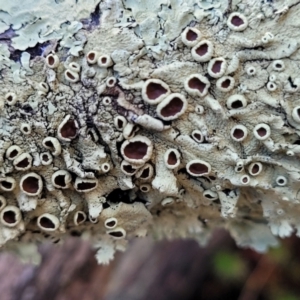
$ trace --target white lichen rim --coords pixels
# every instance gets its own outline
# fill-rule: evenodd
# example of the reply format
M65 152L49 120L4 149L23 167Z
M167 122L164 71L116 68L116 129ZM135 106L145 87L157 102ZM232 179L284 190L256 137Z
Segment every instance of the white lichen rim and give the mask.
M46 137L42 142L42 143L45 148L50 150L53 156L59 156L61 153L61 145L58 139L53 137ZM51 147L49 144L49 142L52 145Z
M71 175L68 171L64 170L59 170L55 172L54 172L51 177L51 182L54 187L61 189L68 189L70 186L72 180L72 176ZM58 180L64 180L63 181L63 185L59 184ZM58 178L59 176L59 179Z
M210 89L210 81L204 76L200 74L191 74L185 79L184 83L184 87L188 94L190 94L191 96L198 97L196 96L204 97L208 92L209 87Z
M105 96L102 100L103 105L107 106L111 104L112 101L110 97L109 96Z
M272 92L273 90L274 92L277 88L277 86L275 82L271 81L270 80L267 84L267 89Z
M136 124L130 123L128 122L123 129L123 137L128 140L129 139L133 138L135 134L138 130L138 126L134 125Z
M234 169L236 173L240 173L244 170L244 166L236 165Z
M113 64L113 62L110 56L106 54L102 54L104 55L100 55L97 61L98 66L102 68L107 68L112 66Z
M219 78L216 83L216 86L218 90L223 92L227 92L231 91L234 87L235 83L235 79L233 77L229 76L224 76L220 78ZM227 86L226 87L224 87L224 86L225 82ZM227 83L229 80L229 84L227 85Z
M274 82L275 82L277 78L275 74L271 74L269 77L269 81Z
M261 41L264 45L265 44L269 43L269 40L267 36L265 35L261 37Z
M94 218L93 217L89 215L88 217L90 222L94 224L97 224L99 221L99 216Z
M106 81L107 88L108 87L114 87L116 85L117 81L118 80L114 77L113 76L109 77Z
M192 48L191 53L192 56L195 61L200 62L207 62L211 59L213 55L214 49L212 42L211 42L207 40L202 40ZM197 52L199 48L204 47L202 46L206 45L206 53L203 53L203 55L200 55L199 52Z
M26 123L22 123L20 127L21 132L26 135L30 135L32 130L31 131L31 127L30 125Z
M51 152L43 152L39 154L41 155L40 156L41 164L45 166L49 165L53 162L53 158L51 154L49 153ZM45 155L47 158L47 160L45 160Z
M59 140L69 142L77 136L79 127L77 122L75 119L71 119L71 115L67 115L63 120L58 127L57 132L57 136ZM68 137L63 136L62 132L64 127L65 126L72 121L72 127L75 127L75 133L72 135ZM71 129L74 131L74 128Z
M244 95L240 94L233 94L227 99L226 104L227 108L230 109L238 109L245 108L247 105L247 100Z
M191 135L194 140L198 143L202 143L204 141L204 137L203 133L199 130L193 130L192 134ZM200 138L198 137L199 135L200 137Z
M181 157L180 153L177 149L173 148L170 148L169 150L168 148L164 155L164 162L168 169L173 169L177 168L180 164L180 157ZM173 157L170 158L170 155L172 155L173 153ZM172 163L170 163L170 159L172 160ZM176 162L174 161L176 158Z
M23 171L30 169L32 166L32 160L33 162L32 156L28 153L23 153L18 156L18 157L13 160L13 164L16 170ZM28 162L26 166L17 166L23 161L24 163L24 160L28 160L26 161Z
M216 185L215 186L214 190L217 191L222 191L222 186L218 184Z
M5 191L7 192L12 191L15 189L16 185L16 181L13 177L7 176L8 177L0 178L0 190Z
M218 78L222 77L225 73L227 68L227 64L226 60L222 57L217 57L212 59L211 59L208 64L207 70L210 76L214 78ZM213 69L213 68L217 62L220 62L220 69L218 66L218 70L216 73Z
M51 68L55 68L58 67L59 63L59 59L57 55L52 53L48 55L45 59L45 64L46 62L47 67Z
M151 140L144 136L138 135L128 140L125 140L121 146L121 153L124 159L129 162L133 164L137 164L138 165L143 164L149 160L151 158L153 150L153 144ZM130 158L125 153L126 149L131 143L131 146L129 150L134 151L132 150L137 150L136 148L138 143L141 143L146 145L147 146L147 150L142 153L138 153L139 158L133 158L133 154Z
M295 122L300 123L300 106L296 106L292 111L292 117Z
M144 181L147 180L151 179L154 173L154 169L152 165L148 163L146 163L146 164L142 166L142 167L138 169L135 175L135 177L140 179ZM144 176L144 172L148 172L147 176Z
M113 217L111 217L107 219L104 222L104 226L108 229L113 229L117 226L118 222L117 218Z
M114 119L114 124L117 130L122 131L125 127L127 124L127 119L123 116L116 116Z
M65 79L70 82L73 83L75 83L79 81L79 75L78 73L73 71L69 69L67 69L64 74L65 75Z
M17 95L13 92L10 92L6 93L4 97L6 101L7 104L11 106L15 105L17 101Z
M74 186L74 187L78 192L85 193L92 191L97 188L98 184L98 179L94 178L82 178L78 177L75 179ZM86 185L85 187L83 186Z
M43 82L41 82L37 85L39 86L37 87L39 91L43 94L45 94L49 91L49 87L47 83Z
M281 215L285 213L285 210L284 210L280 208L281 209L277 209L276 212L278 215ZM283 199L282 198L282 200L283 200Z
M274 34L270 32L266 32L265 35L270 41L274 40Z
M143 84L141 93L143 100L147 103L151 105L155 105L159 103L168 96L171 92L169 87L166 83L159 79L148 79ZM155 97L157 96L154 96L150 98L147 92L147 87L148 89L149 85L159 85L162 87L160 96ZM166 92L162 92L163 89ZM152 95L152 91L151 89L151 93Z
M48 232L56 231L58 228L60 224L59 219L54 215L49 213L45 213L41 215L40 215L37 220L37 226L44 231L50 231ZM42 223L46 221L48 223ZM47 219L43 221L42 219Z
M249 174L253 176L257 176L258 175L262 172L263 168L263 167L262 163L258 162L254 162L250 164L248 168Z
M148 193L152 188L150 184L141 184L139 187L141 192L146 193Z
M20 210L18 207L10 205L8 205L1 210L0 215L0 221L4 226L9 227L14 227L18 225L21 221L22 219L22 215ZM7 216L6 218L5 214L9 213L10 212L14 215ZM8 219L10 219L13 218L13 222L9 222Z
M79 73L81 68L81 67L78 63L74 62L72 62L68 65L68 69L72 71L72 72Z
M121 170L125 175L132 176L137 172L138 168L137 166L133 165L129 162L125 160L124 159L121 163ZM133 172L128 172L126 169L126 167L129 167L130 171L131 171Z
M6 151L5 155L8 160L13 160L17 158L23 151L20 147L16 145L13 145L9 147ZM12 154L16 154L15 155L11 156Z
M107 233L108 234L115 239L122 239L126 237L126 232L123 228L119 227L117 227L112 230L108 230Z
M140 127L135 124L131 123L127 123L124 127L121 134L119 134L118 139L118 141L123 141L124 139L128 140L134 137L135 135L135 133L139 131Z
M156 114L157 112L158 117L166 121L171 121L176 119L183 115L186 112L188 104L186 99L185 96L179 93L173 93L168 96L160 103L158 105L156 109ZM173 104L173 109L171 108L172 104L175 100L176 102L175 106ZM178 99L180 103L181 102L179 105L178 101Z
M243 175L242 177L241 175L240 182L242 185L249 185L250 183L250 177L247 175Z
M236 163L236 166L239 167L244 167L244 162L242 160L238 160Z
M253 133L256 139L261 140L265 140L269 138L271 133L271 129L270 129L269 125L268 125L264 123L260 123L255 126L253 130ZM263 131L263 132L261 131L262 129Z
M278 176L276 179L276 184L280 186L286 186L287 182L287 178L283 176Z
M266 44L273 41L274 39L274 35L270 32L266 32L262 38L261 39L262 43L265 44Z
M106 173L110 171L111 167L111 165L107 162L103 162L105 163L101 164L101 171L104 173Z
M76 211L74 215L73 220L74 224L77 226L84 223L86 221L87 217L86 213L83 211Z
M248 135L248 131L246 127L243 125L239 124L237 125L236 125L232 128L230 133L231 137L234 141L240 142L244 141L247 137Z
M89 64L93 64L97 63L98 58L99 54L97 51L93 50L92 50L90 51L86 54L87 63L88 62Z
M23 175L20 181L20 187L21 191L27 195L32 196L37 196L42 192L43 186L43 182L41 176L36 173L33 172ZM28 181L29 179L30 178L34 179L34 182L26 182L26 180ZM27 191L26 188L25 186L24 188L24 184L28 184Z
M168 197L166 198L161 201L161 205L164 206L170 205L174 203L175 202L174 198L170 197Z
M183 187L182 189L179 190L178 195L180 198L175 200L177 201L175 202L179 202L183 200L181 199L184 195L186 191Z
M213 201L218 199L219 197L218 198L218 193L211 190L205 190L203 193L203 197L204 197L208 200L209 200Z
M285 69L285 65L283 60L275 60L274 62L273 60L272 67L274 71L276 71L280 72L284 70Z
M193 27L186 27L182 33L181 34L181 39L184 44L189 47L192 47L196 45L202 37L201 32L197 29ZM192 32L193 36L192 40L188 38L188 35L190 31Z
M249 66L246 70L247 75L252 76L254 76L256 73L256 68L253 66Z
M1 195L0 196L0 211L7 205L7 201L5 197Z
M187 163L186 168L187 172L191 175L196 177L201 176L205 176L210 174L211 170L211 165L203 160L195 159L196 160L192 160ZM199 171L195 172L196 170L197 169L191 170L191 167L194 165L201 165L198 167L200 167ZM204 167L204 169L200 169Z
M234 12L230 14L227 20L227 25L231 30L236 31L242 31L246 29L248 25L248 21L246 17L242 14L238 12ZM243 22L242 24L238 25L236 25L232 23L234 18L236 18L240 19L238 22L240 23L240 20Z

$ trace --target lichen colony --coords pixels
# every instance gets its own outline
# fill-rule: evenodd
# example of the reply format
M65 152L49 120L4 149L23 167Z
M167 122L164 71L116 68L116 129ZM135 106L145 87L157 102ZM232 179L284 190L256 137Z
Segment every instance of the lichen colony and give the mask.
M248 246L261 251L277 243L276 237L290 236L294 230L300 236L300 70L300 22L299 17L300 1L216 0L197 1L163 0L155 2L149 0L57 1L40 0L42 6L37 8L33 1L27 0L18 14L13 4L5 4L0 13L0 174L0 246L12 249L21 245L34 244L47 240L62 242L69 235L78 235L91 240L97 251L98 260L105 263L113 257L114 250L125 248L127 239L149 235L158 238L193 238L203 245L215 227L227 228L240 246Z

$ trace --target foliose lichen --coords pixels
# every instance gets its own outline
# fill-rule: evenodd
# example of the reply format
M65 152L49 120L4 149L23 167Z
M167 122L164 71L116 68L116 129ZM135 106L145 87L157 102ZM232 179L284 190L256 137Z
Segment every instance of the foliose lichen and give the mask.
M87 1L54 1L43 0L43 6L33 8L30 1L22 8L22 19L10 3L1 12L0 37L15 31L8 42L5 38L0 45L0 246L11 249L27 244L35 244L49 239L56 243L61 242L69 235L82 236L91 240L98 252L97 257L103 264L112 259L114 251L125 249L127 239L149 235L159 238L193 238L203 245L217 226L227 228L239 244L263 251L277 243L276 236L287 237L295 230L300 236L300 99L300 61L299 1L236 0L232 1L149 1ZM49 43L42 53L26 52L29 47L40 47L45 42ZM100 17L94 24L88 21L88 15L97 12ZM13 50L21 50L18 58L10 56Z

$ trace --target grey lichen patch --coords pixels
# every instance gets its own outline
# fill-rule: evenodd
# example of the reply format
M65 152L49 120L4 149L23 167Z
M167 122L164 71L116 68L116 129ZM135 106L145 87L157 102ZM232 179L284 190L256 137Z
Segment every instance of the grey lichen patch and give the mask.
M72 35L77 32L80 28L75 29L80 20L84 18L88 18L90 14L94 11L100 0L84 1L74 1L70 0L54 1L45 0L39 1L38 6L36 1L27 0L21 6L14 2L6 2L1 5L0 20L0 33L3 33L10 28L12 28L16 34L12 39L12 45L15 49L24 50L37 44L54 39L64 39L64 46L71 48L67 39L71 39L69 35L70 30ZM75 43L73 39L71 44ZM69 26L70 22L72 26Z
M57 46L40 56L30 57L30 52L21 52L19 63L9 59L9 46L0 44L0 224L0 244L10 249L19 244L41 242L49 238L54 242L63 241L68 234L90 239L98 251L97 259L106 264L113 256L115 249L123 250L129 238L152 235L158 238L192 237L204 245L213 229L220 226L228 229L239 245L251 247L261 251L277 243L276 236L288 237L295 229L300 236L300 182L300 100L299 45L300 37L296 19L300 6L266 1L219 1L185 2L183 7L172 1L125 1L107 1L100 2L100 25L88 30L79 20L96 9L97 1L89 3L84 11L82 2L58 1L53 4L60 13L43 41L59 40ZM16 23L17 13L1 18L19 34L11 40L16 45L22 41L21 51L39 42L38 25ZM64 10L73 12L69 18L70 24L61 26ZM51 21L51 17L36 10L35 14L45 19L44 27ZM57 36L56 26L63 28L68 27L67 33ZM27 31L32 33L34 39L26 35ZM67 55L64 46L71 49Z

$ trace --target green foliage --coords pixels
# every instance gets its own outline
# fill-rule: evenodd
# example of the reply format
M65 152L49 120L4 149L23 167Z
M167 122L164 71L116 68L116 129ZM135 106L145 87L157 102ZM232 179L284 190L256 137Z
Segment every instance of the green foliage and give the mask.
M221 279L226 280L239 281L244 279L246 274L247 268L245 261L242 260L240 256L236 255L236 253L231 253L228 251L218 251L220 252L216 253L213 259L213 265L215 274Z

